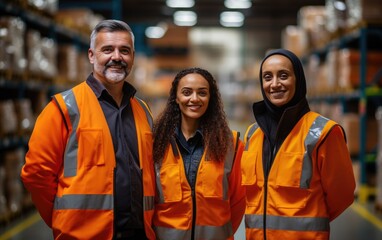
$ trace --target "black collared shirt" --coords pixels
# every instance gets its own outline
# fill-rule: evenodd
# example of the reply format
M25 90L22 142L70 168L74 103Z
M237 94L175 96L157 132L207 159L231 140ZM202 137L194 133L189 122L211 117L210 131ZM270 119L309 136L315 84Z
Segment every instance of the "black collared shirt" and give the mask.
M138 145L137 141L136 128L131 105L130 100L134 95L136 91L133 86L126 82L124 83L123 90L124 94L120 108L103 85L98 81L91 74L86 81L94 92L98 99L105 116L112 137L116 160L116 168L114 174L115 179L114 190L114 214L115 232L122 232L128 229L143 229L143 212L142 199L143 195L142 176L139 165Z
M194 136L187 141L179 127L175 132L176 139L183 159L186 176L193 193L195 192L195 186L196 178L200 161L203 155L204 150L203 143L203 135L201 130L197 130Z

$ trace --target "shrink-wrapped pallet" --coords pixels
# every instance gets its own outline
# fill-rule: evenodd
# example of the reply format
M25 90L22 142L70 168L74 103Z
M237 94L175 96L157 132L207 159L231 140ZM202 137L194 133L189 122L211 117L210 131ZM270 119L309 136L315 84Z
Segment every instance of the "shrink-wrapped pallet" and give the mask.
M26 136L30 135L32 131L34 126L35 118L33 114L31 103L30 99L23 98L25 99L21 99L15 100L15 107L17 116L18 126L18 134L21 136Z
M28 68L29 72L32 77L54 78L57 73L57 45L53 39L41 36L40 32L33 30L28 30L27 34Z
M22 166L24 162L24 157L25 153L22 148L18 148L18 149L11 151L6 152L4 159L4 165L6 174L5 175L5 186L7 199L8 207L11 213L16 214L21 212L24 200L24 190L20 178L20 174Z
M0 136L4 136L3 137L11 135L16 133L17 131L17 115L16 115L14 102L11 100L2 100L4 101L0 101Z
M293 52L298 56L301 57L307 53L309 45L308 43L307 32L301 27L299 26L289 25L283 29L281 37L281 42L282 48L283 48L287 49Z
M1 16L0 21L0 71L8 71L12 75L20 75L26 70L27 61L24 50L25 44L25 36L26 24L19 17Z
M4 188L5 190L5 170L3 166L0 166L0 223L3 222L7 221L7 220L9 213Z
M79 81L79 50L74 45L70 44L63 44L59 46L58 55L58 76L56 79L57 83L62 84L70 83L74 83ZM81 79L82 82L85 79Z
M380 0L346 0L347 10L347 18L346 23L348 28L352 28L359 25L363 23L367 23L378 24L382 23L382 5Z
M320 48L326 45L330 41L330 36L329 32L326 28L327 16L327 12L325 6L304 6L299 10L298 15L298 25L306 32L308 41L309 48L312 49Z

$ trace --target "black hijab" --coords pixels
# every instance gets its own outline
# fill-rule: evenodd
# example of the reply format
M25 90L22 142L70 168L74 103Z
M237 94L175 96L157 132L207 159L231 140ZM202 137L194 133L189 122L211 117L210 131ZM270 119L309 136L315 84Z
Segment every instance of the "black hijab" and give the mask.
M299 103L301 100L306 98L306 82L302 64L298 57L292 52L285 49L276 49L268 52L261 63L260 67L260 71L259 75L260 79L261 90L265 104L267 109L271 114L272 118L278 122L286 109ZM271 55L282 55L286 57L291 61L293 68L296 80L295 93L292 99L286 104L282 106L278 107L271 103L269 99L267 98L263 89L262 78L262 70L263 64Z

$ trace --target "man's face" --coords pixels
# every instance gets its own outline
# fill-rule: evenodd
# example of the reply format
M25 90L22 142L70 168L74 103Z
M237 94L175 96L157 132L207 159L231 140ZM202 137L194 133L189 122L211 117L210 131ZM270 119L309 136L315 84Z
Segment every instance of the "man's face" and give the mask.
M131 36L128 32L121 31L111 32L104 32L100 31L97 35L95 40L94 49L89 49L88 56L91 64L93 64L93 76L101 82L111 84L119 83L124 81L131 71L134 60L134 51L133 42Z

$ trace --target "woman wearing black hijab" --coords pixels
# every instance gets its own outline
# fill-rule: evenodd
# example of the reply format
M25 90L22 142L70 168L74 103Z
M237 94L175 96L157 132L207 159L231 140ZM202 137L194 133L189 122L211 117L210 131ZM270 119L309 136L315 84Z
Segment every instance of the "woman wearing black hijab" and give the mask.
M302 65L297 56L288 50L278 49L269 52L262 61L260 68L260 81L263 100L253 104L253 110L256 122L248 128L244 138L245 148L242 159L243 183L246 187L247 203L245 216L246 238L253 240L265 239L270 240L329 239L329 223L351 205L354 199L355 183L350 156L346 144L345 132L340 125L310 110L306 97L306 82Z

